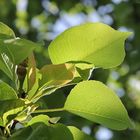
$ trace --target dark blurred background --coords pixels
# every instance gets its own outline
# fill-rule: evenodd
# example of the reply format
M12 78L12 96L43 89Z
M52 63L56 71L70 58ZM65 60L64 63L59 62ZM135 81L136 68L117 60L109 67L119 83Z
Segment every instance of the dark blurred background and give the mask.
M37 42L44 44L44 47L36 48L35 53L36 58L39 69L42 65L51 63L48 56L47 48L51 40L52 40L59 34L69 27L80 24L86 22L102 22L107 24L118 30L123 31L133 31L133 36L128 39L125 44L126 50L126 56L123 64L117 68L108 70L100 69L94 70L91 79L95 79L103 82L113 89L120 98L127 109L130 116L136 125L134 130L117 131L113 131L102 126L98 125L86 120L76 116L67 113L61 114L62 118L61 122L70 125L74 125L81 129L85 132L89 134L98 140L140 140L140 0L0 0L0 21L3 22L12 28L15 32L17 36L23 37L31 40ZM58 107L63 105L66 97L64 96L70 91L71 87L60 90L55 94L50 95L48 98L45 97L41 100L44 107L46 102L48 107ZM0 79L7 80L4 75L0 72Z

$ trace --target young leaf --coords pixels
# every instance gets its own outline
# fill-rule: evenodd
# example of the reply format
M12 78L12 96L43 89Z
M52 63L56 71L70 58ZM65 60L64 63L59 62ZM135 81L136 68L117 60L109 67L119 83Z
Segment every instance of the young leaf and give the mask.
M30 126L36 123L41 122L47 125L49 124L48 120L49 122L49 117L46 115L40 115L33 117L27 124L27 126Z
M77 71L79 75L82 79L83 80L88 80L89 79L94 68L94 65L93 64L81 63L77 63L75 66Z
M9 85L2 81L0 81L0 101L3 100L17 99L18 98L16 93L13 88L9 86Z
M73 126L68 126L69 129L73 135L73 140L93 140L93 138L81 131L77 128Z
M53 87L46 87L42 88L39 90L37 90L37 92L33 94L33 92L29 92L29 98L27 98L33 102L36 102L37 101L42 97L46 95L49 95L56 91L56 90L60 88L61 87L57 87L51 86Z
M66 101L64 108L68 111L78 115L87 119L101 124L112 129L121 130L130 127L131 123L126 110L121 101L115 93L110 89L102 83L97 81L85 81L80 83L76 86L74 88L69 95Z
M42 78L39 83L40 83L40 87L45 85L50 86L57 86L64 85L68 83L73 80L75 72L75 68L73 64L60 64L58 65L47 65L43 67L40 71L41 75L42 73Z
M28 71L26 76L24 80L23 86L23 90L27 93L28 93L28 98L29 100L35 95L37 90L38 90L39 86L39 79L41 78L41 74L39 73L39 69L35 68L35 66L33 66L34 68L32 69L35 69L31 72L34 72L32 74L33 78L32 76L33 80L33 82L30 78L29 80L29 69L26 71ZM30 86L31 86L29 89L29 83L30 81ZM34 82L35 79L35 84ZM34 73L35 72L37 73Z
M94 64L96 67L111 68L119 65L123 60L125 55L124 48L124 42L127 37L132 33L128 32L120 32L113 29L107 25L106 25L102 23L87 23L85 24L73 27L65 31L53 40L49 46L49 55L53 64L57 64L64 63L71 61L82 61Z
M32 52L31 54L28 58L28 64L27 77L28 87L28 91L30 91L34 85L36 81L36 62L34 56L34 55Z
M33 101L36 101L43 96L48 95L52 93L58 89L62 87L68 83L72 81L75 75L75 66L72 64L61 64L57 65L45 65L44 68L43 66L39 72L41 75L41 77L39 83L39 87L40 87L37 93L38 94L32 95L29 97L31 100L32 96L35 100Z

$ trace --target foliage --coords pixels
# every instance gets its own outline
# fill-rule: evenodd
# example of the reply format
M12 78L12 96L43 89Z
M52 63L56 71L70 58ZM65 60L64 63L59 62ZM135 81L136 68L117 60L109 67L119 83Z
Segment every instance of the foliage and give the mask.
M36 63L33 51L41 45L25 39L16 38L11 28L0 22L0 55L1 53L0 62L0 68L11 81L12 85L11 86L3 81L0 82L0 121L1 131L0 135L1 139L7 138L11 140L27 139L31 140L39 139L41 134L41 139L50 140L60 140L64 139L71 140L93 139L73 126L68 126L57 122L59 121L61 115L53 117L47 113L66 111L74 114L112 129L117 130L121 130L134 127L124 106L118 96L110 89L101 82L89 79L91 75L91 71L97 68L111 68L121 64L125 56L124 49L124 40L132 33L128 32L123 32L117 31L107 25L100 23L88 23L70 28L61 34L53 40L48 49L49 51L50 58L53 64L45 65L40 69L36 67ZM43 97L47 98L52 94L56 94L55 92L64 87L65 87L71 85L76 85L71 91L64 104L61 108L49 108L49 106L45 108L41 106L41 100ZM20 124L20 130L15 128Z

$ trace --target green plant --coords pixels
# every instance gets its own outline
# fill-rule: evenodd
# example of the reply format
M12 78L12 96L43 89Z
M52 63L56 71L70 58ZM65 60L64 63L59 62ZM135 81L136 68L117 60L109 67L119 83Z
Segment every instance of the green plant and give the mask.
M19 140L34 140L38 139L47 140L91 140L92 138L82 132L77 128L72 126L65 126L64 124L58 123L59 117L52 118L47 115L43 115L42 113L56 112L61 111L66 111L82 117L91 121L96 122L114 130L122 130L133 126L126 110L121 101L114 92L101 82L93 80L88 80L92 72L96 68L104 68L106 69L115 67L121 64L125 56L124 45L124 40L132 33L128 32L119 32L104 24L100 23L88 23L70 28L61 34L50 43L48 50L50 58L53 64L43 66L41 69L37 69L33 51L39 45L28 40L15 37L14 32L6 25L0 22L0 68L11 81L11 86L0 80L0 139ZM64 107L51 109L47 108L42 110L38 102L43 96L49 97L50 94L61 88L70 85L76 85L69 94L65 103ZM17 124L22 126L22 128L17 130L14 128Z

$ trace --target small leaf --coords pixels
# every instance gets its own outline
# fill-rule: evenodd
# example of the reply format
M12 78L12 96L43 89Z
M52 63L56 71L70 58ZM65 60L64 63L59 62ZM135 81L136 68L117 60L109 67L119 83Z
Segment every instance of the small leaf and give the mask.
M34 82L30 81L31 80L27 78L30 76L27 76L28 74L26 76L24 80L23 87L24 91L27 92L29 101L34 95L35 95L37 90L38 90L39 86L39 79L41 78L41 74L40 74L38 69L36 67L35 70L33 73L36 72L36 74L31 75L34 77L35 75L35 84ZM30 90L28 83L30 82L28 81L32 82L32 87Z
M39 83L39 87L38 91L34 96L33 94L34 101L36 101L43 96L48 95L52 93L58 89L62 87L68 83L72 81L75 75L75 66L72 64L61 64L57 65L47 65L42 68L41 69L39 72L41 75L41 77Z
M27 124L27 126L30 126L36 123L41 122L47 125L49 124L48 120L49 122L49 117L46 115L40 115L33 117Z
M73 137L74 139L72 140L93 140L93 138L81 131L77 128L73 126L68 126L69 129L73 135Z
M16 93L13 88L9 86L9 85L2 81L0 81L0 101L3 100L16 99L18 98Z
M43 85L50 86L57 86L64 85L68 83L73 80L75 72L75 68L73 64L61 64L57 65L47 65L42 68L41 67L40 73L42 74L42 78L39 83L40 83L40 86L45 86Z
M36 92L38 93L34 93L31 97L31 94L29 99L31 99L33 103L34 102L38 101L41 97L52 94L54 92L61 87L57 87L51 86L53 87L47 87L41 88L41 89ZM33 92L32 91L32 93L33 93Z
M67 111L71 112L87 119L101 124L112 129L120 130L125 129L131 126L131 123L126 110L121 101L115 93L110 89L102 83L97 81L85 81L80 83L76 86L72 90L67 99L64 107Z
M62 118L60 117L53 117L49 119L49 123L54 124L55 124Z
M90 77L94 68L94 65L92 64L82 63L78 63L74 66L76 66L76 69L79 75L82 79L83 80L88 80Z
M122 63L123 60L125 55L124 48L124 42L127 37L132 33L128 32L120 32L113 29L107 25L106 25L102 23L87 23L82 25L81 25L70 28L62 33L53 40L49 46L49 55L53 64L58 64L73 61L77 62L78 61L82 61L90 63L95 65L95 67L111 68L117 66Z
M28 87L28 91L30 91L35 83L36 81L36 62L34 56L34 55L32 52L31 54L28 58L28 64L27 77Z

